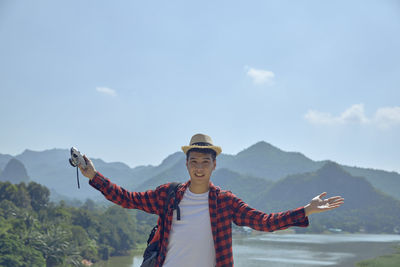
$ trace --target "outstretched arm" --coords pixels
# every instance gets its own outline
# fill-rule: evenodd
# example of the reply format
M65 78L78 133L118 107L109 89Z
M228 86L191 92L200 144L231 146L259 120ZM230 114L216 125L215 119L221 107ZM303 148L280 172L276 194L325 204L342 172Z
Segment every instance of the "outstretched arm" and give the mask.
M89 184L101 192L106 198L114 203L119 205L125 208L138 209L151 213L159 214L160 211L158 207L162 205L161 199L167 194L165 189L161 190L148 190L144 192L131 192L113 183L96 170L91 160L84 155L84 158L86 162L86 168L79 167L83 175L90 179Z
M309 224L308 218L306 216L304 207L300 207L296 209L290 210L283 212L270 213L266 213L252 208L247 204L233 194L229 192L228 194L231 198L231 203L232 219L235 224L239 226L247 226L259 231L264 231L269 232L286 229L293 226L303 227L307 227Z
M312 199L311 202L304 207L306 216L316 213L324 212L330 210L340 207L344 202L344 198L340 196L331 197L327 199L321 199L327 195L326 191L317 196Z

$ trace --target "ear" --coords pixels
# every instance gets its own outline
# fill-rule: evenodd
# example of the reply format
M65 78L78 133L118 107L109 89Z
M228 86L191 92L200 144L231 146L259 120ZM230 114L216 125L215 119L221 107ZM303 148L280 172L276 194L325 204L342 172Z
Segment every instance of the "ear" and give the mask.
M213 162L214 167L213 168L214 171L216 168L216 158Z

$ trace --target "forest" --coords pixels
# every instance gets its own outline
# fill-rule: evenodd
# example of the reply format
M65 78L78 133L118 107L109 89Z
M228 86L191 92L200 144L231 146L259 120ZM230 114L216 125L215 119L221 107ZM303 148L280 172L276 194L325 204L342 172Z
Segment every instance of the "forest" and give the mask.
M79 207L68 206L62 201L57 204L49 201L50 192L48 188L34 182L14 184L7 182L0 182L0 266L45 266L49 267L56 266L82 266L82 261L91 262L102 260L107 260L110 256L123 255L129 251L146 242L149 232L155 222L154 216L143 216L143 212L127 210L115 205L104 207L97 205L91 200L87 200Z

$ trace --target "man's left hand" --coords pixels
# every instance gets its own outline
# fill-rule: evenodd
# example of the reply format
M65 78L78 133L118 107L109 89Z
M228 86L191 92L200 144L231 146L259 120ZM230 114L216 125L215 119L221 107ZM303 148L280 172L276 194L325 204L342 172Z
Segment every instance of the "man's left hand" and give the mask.
M327 199L321 199L328 194L325 192L317 196L312 199L311 202L304 207L306 216L308 216L314 213L318 213L323 212L337 208L341 206L344 202L344 198L340 197L342 196L337 196L331 197Z

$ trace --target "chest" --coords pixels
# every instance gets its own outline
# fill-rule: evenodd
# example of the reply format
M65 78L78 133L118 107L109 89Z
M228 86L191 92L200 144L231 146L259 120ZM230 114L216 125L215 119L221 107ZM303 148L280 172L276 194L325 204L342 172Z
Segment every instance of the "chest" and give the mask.
M172 225L177 227L182 226L188 226L197 227L202 225L206 222L210 223L210 213L208 196L207 194L195 195L186 192L179 204L180 212L181 216L180 220L177 220L177 212L175 209L173 213Z

